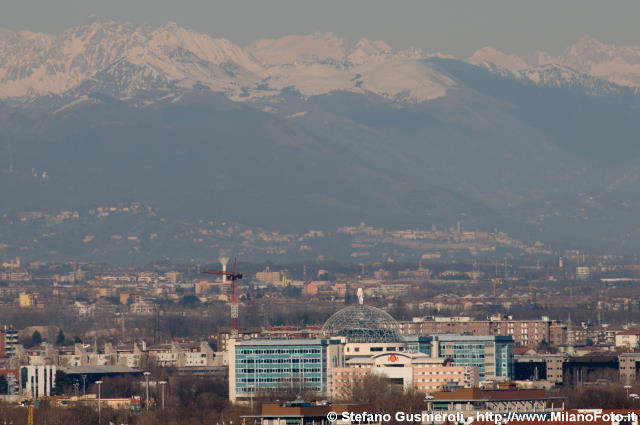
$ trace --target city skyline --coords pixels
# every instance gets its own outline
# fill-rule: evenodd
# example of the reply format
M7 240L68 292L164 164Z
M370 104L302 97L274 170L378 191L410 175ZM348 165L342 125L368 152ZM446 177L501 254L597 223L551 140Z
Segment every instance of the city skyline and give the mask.
M585 0L523 2L500 0L466 1L294 0L248 1L165 0L0 0L0 367L0 414L8 424L254 425L354 423L380 425L408 422L459 423L497 422L517 411L517 424L532 418L566 421L579 409L596 409L614 422L640 417L640 113L640 3Z

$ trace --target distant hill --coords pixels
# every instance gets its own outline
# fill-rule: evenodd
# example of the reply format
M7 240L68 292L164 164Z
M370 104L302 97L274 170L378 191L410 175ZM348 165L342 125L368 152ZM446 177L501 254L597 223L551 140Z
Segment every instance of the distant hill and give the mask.
M382 42L362 40L353 48L329 33L258 41L244 49L170 24L162 28L136 27L96 21L55 36L0 31L0 213L13 214L26 211L87 210L105 204L137 202L155 207L163 217L173 221L223 218L250 226L287 230L330 229L363 221L392 228L450 226L462 219L468 228L503 229L524 239L548 241L558 247L580 247L638 253L640 154L640 101L635 86L571 68L568 60L557 64L530 64L523 58L504 58L498 51L484 50L468 61L430 56L414 50L395 52ZM21 236L17 224L5 220L0 228L0 242ZM180 248L167 241L158 254L170 256Z

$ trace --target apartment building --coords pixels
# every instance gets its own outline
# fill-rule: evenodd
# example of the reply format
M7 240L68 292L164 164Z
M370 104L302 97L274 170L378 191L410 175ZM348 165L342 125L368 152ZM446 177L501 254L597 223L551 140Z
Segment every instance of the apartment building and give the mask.
M486 320L474 320L468 317L448 317L416 318L412 321L399 322L399 332L406 335L427 335L449 333L472 335L511 336L516 346L535 348L542 342L551 342L551 335L550 331L552 322L547 316L537 320L514 320L508 317L494 316Z

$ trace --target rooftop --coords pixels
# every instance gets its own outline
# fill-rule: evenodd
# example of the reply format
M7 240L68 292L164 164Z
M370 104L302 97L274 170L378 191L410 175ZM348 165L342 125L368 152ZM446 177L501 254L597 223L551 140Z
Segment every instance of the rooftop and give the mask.
M398 324L394 318L382 310L375 307L362 304L356 304L342 309L332 315L325 323L323 327L323 333L327 336L342 336L346 337L348 342L357 343L380 342L398 342L402 340L397 332Z

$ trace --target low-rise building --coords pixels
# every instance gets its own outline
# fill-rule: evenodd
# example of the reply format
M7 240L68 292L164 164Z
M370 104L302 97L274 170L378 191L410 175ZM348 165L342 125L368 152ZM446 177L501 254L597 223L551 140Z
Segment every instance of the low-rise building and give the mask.
M563 382L563 364L569 359L569 355L565 353L566 354L549 354L543 355L546 365L546 380L556 385L561 385Z
M20 376L19 378L20 388L23 395L30 398L36 398L46 396L50 396L52 390L55 386L56 366L52 365L30 365L20 367Z
M638 372L640 369L640 353L623 353L619 355L619 372L620 382L626 385L631 385L637 382L638 376Z
M565 398L549 396L545 389L516 389L514 385L504 384L495 389L467 388L454 388L434 393L427 403L427 410L432 412L446 415L460 413L465 417L465 422L478 419L478 413L485 414L489 413L498 414L513 412L533 412L537 413L563 411Z
M379 354L366 358L355 358L345 361L344 367L337 367L333 369L332 386L329 390L329 398L336 400L349 399L351 390L357 382L369 374L373 374L383 376L393 384L400 386L405 390L413 390L427 394L440 390L447 384L453 383L462 387L469 388L479 385L478 367L472 366L457 366L451 361L441 358L432 358L425 354L417 352L388 352Z
M345 425L349 425L353 423L351 420L343 421L342 416L343 412L355 414L371 413L376 411L374 405L352 404L339 404L324 402L314 402L303 400L294 400L296 401L281 403L263 403L261 409L261 414L258 416L243 416L243 422L254 422L259 421L259 425L286 425L290 424L305 425L329 425L334 423L327 418L329 413L335 413L339 419L339 423ZM375 419L373 414L365 415L359 419L357 423L370 425L379 424L383 421Z
M621 331L615 334L615 347L619 348L623 348L636 349L640 348L640 329L635 329L631 330L627 330Z

